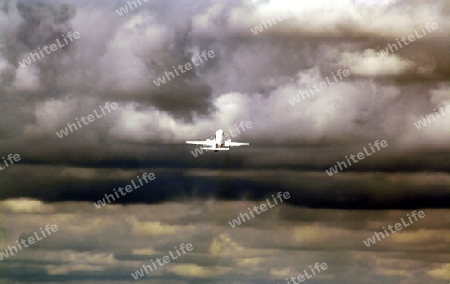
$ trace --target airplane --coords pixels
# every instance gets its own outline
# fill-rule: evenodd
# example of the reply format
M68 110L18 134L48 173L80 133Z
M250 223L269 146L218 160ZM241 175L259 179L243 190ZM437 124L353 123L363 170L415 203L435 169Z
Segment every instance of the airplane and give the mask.
M224 133L222 129L220 129L216 131L215 138L211 140L212 139L208 139L205 141L186 141L187 144L192 144L204 146L209 146L207 147L203 147L200 149L207 150L214 150L216 153L220 150L226 151L229 150L229 147L237 147L246 145L250 145L247 143L231 142L231 139L225 140L224 141L223 133Z

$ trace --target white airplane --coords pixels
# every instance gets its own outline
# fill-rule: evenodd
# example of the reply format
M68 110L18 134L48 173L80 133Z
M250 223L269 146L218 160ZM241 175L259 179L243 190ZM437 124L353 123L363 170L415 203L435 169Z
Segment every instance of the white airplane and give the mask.
M207 147L203 147L200 149L209 150L215 150L213 151L217 152L220 150L229 150L229 147L236 147L240 146L249 145L249 143L247 143L231 142L231 139L225 140L224 139L223 135L223 131L224 130L220 129L216 131L215 137L213 140L209 139L205 141L186 141L187 144L192 144L204 146L209 146Z

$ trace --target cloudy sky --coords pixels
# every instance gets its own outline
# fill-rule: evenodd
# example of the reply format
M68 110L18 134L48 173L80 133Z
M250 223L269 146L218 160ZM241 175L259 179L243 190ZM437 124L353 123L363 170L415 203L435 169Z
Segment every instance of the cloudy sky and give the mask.
M395 1L357 0L328 1L248 0L219 1L211 0L145 0L120 16L117 11L127 5L127 1L47 0L0 0L0 157L19 153L21 160L0 171L0 252L48 224L56 224L60 230L0 262L0 283L142 283L173 284L198 283L235 284L286 283L285 278L296 277L317 262L326 262L329 268L303 283L313 284L350 283L450 284L450 111L436 115L434 110L450 106L450 2L446 0ZM243 121L253 126L231 138L235 141L251 144L228 152L194 154L195 148L184 141L210 138L219 127L229 134ZM192 243L194 250L136 281L130 274L183 243ZM279 192L289 192L291 198L233 229L228 222ZM424 210L426 217L367 248L363 241L416 210ZM325 172L351 154L355 155L376 140L387 140L388 146L331 177ZM156 179L99 209L92 204L117 188L126 186L146 172L155 174ZM100 111L107 102L117 102L118 108L60 139L56 133L82 117ZM81 37L21 68L24 59L76 30ZM292 98L336 74L339 69L348 71L351 75L292 105ZM176 66L196 62L198 66L157 87L153 81ZM412 34L415 41L381 55L380 51ZM197 53L214 50L215 57L198 64ZM255 34L250 30L273 18L272 25ZM422 121L428 114L435 114L435 119ZM276 15L288 15L285 20L277 20ZM418 129L418 120L427 124Z

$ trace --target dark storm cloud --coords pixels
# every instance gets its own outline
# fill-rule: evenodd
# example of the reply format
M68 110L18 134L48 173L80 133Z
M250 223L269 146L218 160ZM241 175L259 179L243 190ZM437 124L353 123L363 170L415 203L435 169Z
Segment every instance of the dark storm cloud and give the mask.
M21 21L19 25L13 30L6 31L2 39L2 43L4 47L5 55L9 59L10 63L16 65L18 60L21 59L21 53L26 53L37 50L38 48L53 42L63 34L65 34L72 29L70 22L76 14L74 7L66 4L54 5L43 3L35 3L8 1L4 3L6 15L14 13L11 8L16 8ZM65 48L62 52L66 52L69 48Z
M192 122L194 117L199 118L206 117L215 109L211 102L212 97L211 95L212 87L205 85L189 85L182 82L177 86L171 86L167 89L165 85L153 93L155 94L150 99L151 104L162 110L167 111L172 114L176 119L184 119L188 122Z
M24 59L24 54L28 55L31 52L39 52L37 48L43 49L44 45L48 46L53 43L58 39L62 40L62 36L64 36L70 31L74 32L71 21L76 15L75 8L69 4L53 5L43 3L33 4L35 3L18 2L16 7L22 21L17 30L17 34L8 34L6 43L6 47L11 55L9 58L11 64L17 65L17 62ZM58 75L60 62L66 54L70 53L73 46L71 43L59 49L50 56L45 56L34 63L37 67L39 79L43 88L34 92L33 97L40 96L44 100L50 97L59 96L59 93L67 91L66 87L57 83L61 80Z
M57 96L58 92L65 89L57 83L58 78L55 66L70 49L70 45L50 56L42 58L35 63L37 68L36 75L42 86L41 90L35 89L32 93L28 90L14 90L14 81L18 79L18 74L15 68L19 68L18 61L23 59L24 54L29 55L29 52L38 52L38 48L55 42L55 38L61 38L61 36L72 30L70 21L75 15L75 9L67 4L53 5L42 3L37 4L11 1L6 1L3 6L5 15L12 17L8 25L14 27L3 31L0 41L2 46L0 54L11 65L0 72L0 92L1 112L0 137L9 138L21 136L25 124L36 122L35 111L36 102L51 97ZM17 19L12 15L14 10L18 12Z
M280 170L243 170L239 172L227 170L196 170L192 172L180 169L148 168L141 168L129 171L120 178L111 178L120 171L108 169L103 170L76 168L42 167L14 165L8 168L9 176L0 178L0 183L4 189L0 197L2 199L25 197L53 202L62 201L85 201L96 202L107 194L113 194L113 188L123 187L145 172L155 172L156 179L126 195L112 202L114 204L132 204L136 203L155 204L163 202L215 198L221 200L246 200L263 201L280 191L289 191L291 196L287 203L296 206L315 208L370 209L448 208L448 175L428 173L383 173L359 172L339 173L331 178L324 172L303 172ZM408 180L424 181L420 184ZM20 177L27 176L26 180Z
M75 9L66 4L61 5L59 9L53 6L46 4L30 4L22 2L18 2L17 6L20 16L24 21L19 28L17 38L19 42L29 49L35 49L36 46L42 46L60 36L61 33L65 33L71 29L70 21L75 15Z
M118 17L112 8L110 15L103 10L100 14L105 23L93 30L82 21L93 7L68 1L65 5L45 4L26 4L19 2L9 2L7 15L14 15L14 6L17 10L17 17L24 20L8 33L9 43L22 46L13 52L27 52L54 39L57 33L76 28L81 31L82 39L56 56L49 56L36 65L39 69L38 81L41 88L34 92L46 95L46 100L50 97L67 97L71 92L82 101L90 97L133 104L136 112L156 109L174 118L179 126L184 123L192 128L197 123L213 119L220 111L214 101L223 94L229 92L239 92L243 95L257 93L272 99L268 104L276 102L286 84L295 84L297 73L317 67L322 78L342 67L341 54L349 53L351 57L366 49L379 50L392 41L381 25L371 30L366 26L354 24L358 19L347 20L333 19L339 23L328 31L324 31L313 24L302 25L298 31L293 17L257 36L249 37L250 31L239 27L251 24L236 17L236 13L257 13L260 4L239 1L226 3L180 1L148 2L122 17ZM380 86L400 86L407 95L399 97L395 103L401 105L407 100L412 110L419 114L430 111L426 98L420 99L448 75L448 55L444 52L449 40L445 37L433 38L429 37L400 50L393 55L415 62L416 66L408 72L396 75L378 75L372 78L372 84ZM369 127L378 127L385 117L391 117L395 114L387 109L384 103L362 101L354 105L356 109L352 127L352 136L361 139ZM157 88L152 81L179 64L189 62L195 53L210 49L215 51L216 56L194 71L188 72ZM15 127L8 126L9 131L21 132L25 124L37 124L32 110L40 104L35 101L23 116L30 116L27 121L18 120ZM392 13L402 14L410 4L406 2L398 2L390 7ZM270 109L264 110L276 114L272 119L282 125L289 122L280 119L287 111ZM291 133L283 142L303 143L302 137L292 137L292 132L281 126L280 133ZM267 141L274 125L268 125L266 130L251 138ZM435 20L440 20L448 8L448 4L442 3L442 10L436 11ZM415 70L429 66L433 74L414 74ZM408 22L397 28L404 32L417 27ZM253 102L256 110L251 110L254 116L269 118L257 110L261 105ZM363 75L354 73L347 81L357 83ZM10 97L21 97L19 92L9 88ZM407 78L420 82L421 86L408 84ZM41 142L51 143L46 134L40 137ZM176 127L167 131L170 138L177 131ZM95 14L89 18L89 25L95 24ZM447 23L441 21L439 31L445 29ZM366 84L359 81L361 90L367 89ZM255 25L260 18L252 15ZM146 32L151 31L160 32L150 36ZM15 106L8 118L19 109ZM101 132L104 128L103 124L95 130ZM323 141L332 141L332 137L326 137ZM61 119L60 127L64 126L65 119ZM2 74L7 78L11 70ZM104 140L96 148L103 148ZM61 64L64 59L71 64ZM205 31L206 23L212 24ZM141 75L141 79L136 78L135 73ZM149 132L158 130L149 127ZM27 97L32 94L27 90Z
M175 118L192 122L194 116L202 117L210 115L214 110L212 103L212 88L196 75L196 71L189 72L159 88L154 87L152 80L163 75L165 71L173 72L172 67L191 61L193 43L186 25L190 23L186 17L174 27L174 35L173 42L166 46L164 51L148 53L138 59L147 64L147 68L141 72L154 72L156 77L134 90L121 92L119 101L136 101L147 107L152 105L174 116ZM17 82L19 68L15 71L11 68L6 70L2 73L3 91L9 96L2 96L10 106L17 100L24 96L32 102L44 101L54 97L66 97L71 93L76 93L81 100L92 96L92 91L96 89L95 77L103 76L108 76L105 71L93 66L87 66L83 60L79 60L82 53L89 59L91 53L100 55L94 61L99 61L103 52L112 39L106 36L114 36L107 32L93 42L87 43L90 37L82 27L81 38L77 46L73 43L33 63L30 69L36 69L35 73L39 84L36 84L34 90L19 91L12 86L24 83ZM44 3L25 3L12 1L5 5L9 8L6 15L21 23L5 33L3 40L2 50L11 65L18 67L17 62L29 53L52 43L66 33L75 30L71 22L76 15L77 8L74 3L57 5ZM117 97L117 90L107 88L96 90L100 97L106 96L110 99ZM97 73L94 77L85 78L85 68L91 69L90 73ZM207 72L212 62L206 62L201 68L202 72ZM17 121L15 131L21 131L24 122ZM19 109L15 107L8 117L18 114ZM200 47L210 49L210 45L205 41ZM116 51L113 56L121 56ZM34 110L27 110L31 115ZM35 123L35 119L31 119L31 123ZM18 15L13 15L13 9ZM163 11L171 7L164 7ZM121 82L127 78L120 78Z

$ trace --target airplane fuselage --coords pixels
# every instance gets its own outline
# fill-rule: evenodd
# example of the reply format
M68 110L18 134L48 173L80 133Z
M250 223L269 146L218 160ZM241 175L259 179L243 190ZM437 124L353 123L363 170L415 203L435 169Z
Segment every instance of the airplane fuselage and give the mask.
M220 129L216 131L215 138L216 144L216 148L220 148L224 146L223 130L221 129Z

